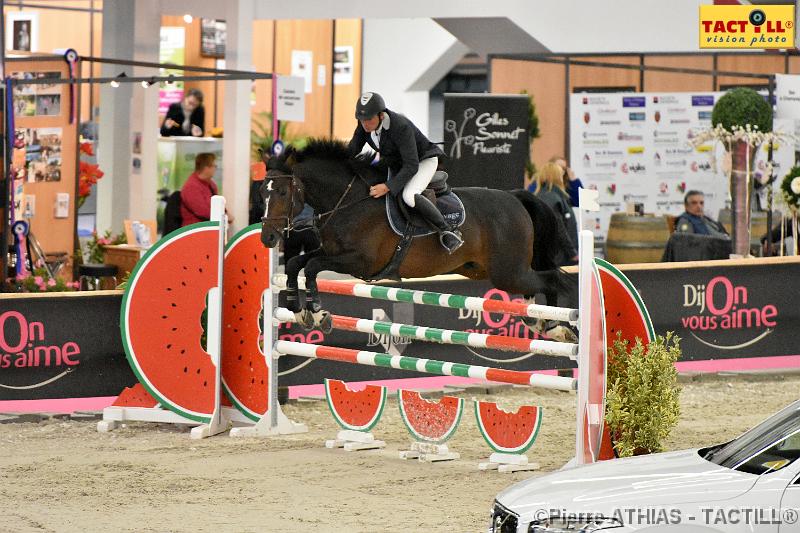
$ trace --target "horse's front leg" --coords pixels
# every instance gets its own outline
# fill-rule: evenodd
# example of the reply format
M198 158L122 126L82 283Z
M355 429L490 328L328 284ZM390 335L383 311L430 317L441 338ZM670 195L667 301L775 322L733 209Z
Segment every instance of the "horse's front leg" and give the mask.
M306 314L303 310L300 302L298 277L300 272L312 258L322 253L318 250L313 252L296 256L290 259L286 264L285 270L287 277L287 282L286 287L287 295L286 300L288 309L294 313L298 324L307 330L313 329L314 325L313 319L308 319Z
M325 333L330 333L333 328L332 317L330 313L322 309L321 301L317 284L317 273L327 270L337 272L347 272L352 265L357 265L358 256L348 255L335 257L321 256L312 258L305 267L306 303L305 311L306 315L305 320L311 321Z

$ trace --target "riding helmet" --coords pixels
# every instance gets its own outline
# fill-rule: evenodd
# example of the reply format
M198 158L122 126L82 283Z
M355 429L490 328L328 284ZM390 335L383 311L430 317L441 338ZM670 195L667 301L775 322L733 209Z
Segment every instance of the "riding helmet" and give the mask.
M356 105L355 118L359 120L367 120L377 115L386 109L386 106L383 98L378 93L370 92L366 92L361 95Z

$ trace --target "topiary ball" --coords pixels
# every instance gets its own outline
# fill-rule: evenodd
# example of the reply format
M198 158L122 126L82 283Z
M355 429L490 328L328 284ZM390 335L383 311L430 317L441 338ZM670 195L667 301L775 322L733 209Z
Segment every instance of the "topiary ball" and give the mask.
M745 128L748 124L762 132L772 132L773 116L771 107L764 98L752 89L740 87L729 91L721 97L715 105L712 112L712 124L715 128L720 123L727 131L732 132L734 127L738 126Z

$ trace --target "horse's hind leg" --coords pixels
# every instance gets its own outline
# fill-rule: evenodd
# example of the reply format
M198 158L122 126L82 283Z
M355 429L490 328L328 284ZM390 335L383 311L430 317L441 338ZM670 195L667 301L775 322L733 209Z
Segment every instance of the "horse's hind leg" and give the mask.
M547 306L558 306L558 289L562 284L558 277L561 274L557 271L535 271L525 262L513 261L509 257L502 266L498 266L490 272L490 280L494 286L511 293L522 294L529 303L534 303L534 297L538 294L544 294ZM562 324L556 320L523 317L522 320L530 330L541 335L545 334L553 340L560 342L577 342L577 336L568 325Z

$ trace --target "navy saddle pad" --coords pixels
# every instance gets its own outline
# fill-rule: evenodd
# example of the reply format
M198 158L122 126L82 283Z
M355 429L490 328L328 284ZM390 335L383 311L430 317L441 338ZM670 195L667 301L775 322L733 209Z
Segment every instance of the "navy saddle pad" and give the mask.
M451 191L437 197L436 202L437 207L451 227L455 228L462 226L466 218L465 208L459 197ZM387 194L385 203L387 216L390 226L396 234L402 236L406 228L407 221L398 204L403 199ZM414 216L412 220L413 227L412 232L412 237L424 236L429 235L435 232L421 217Z

